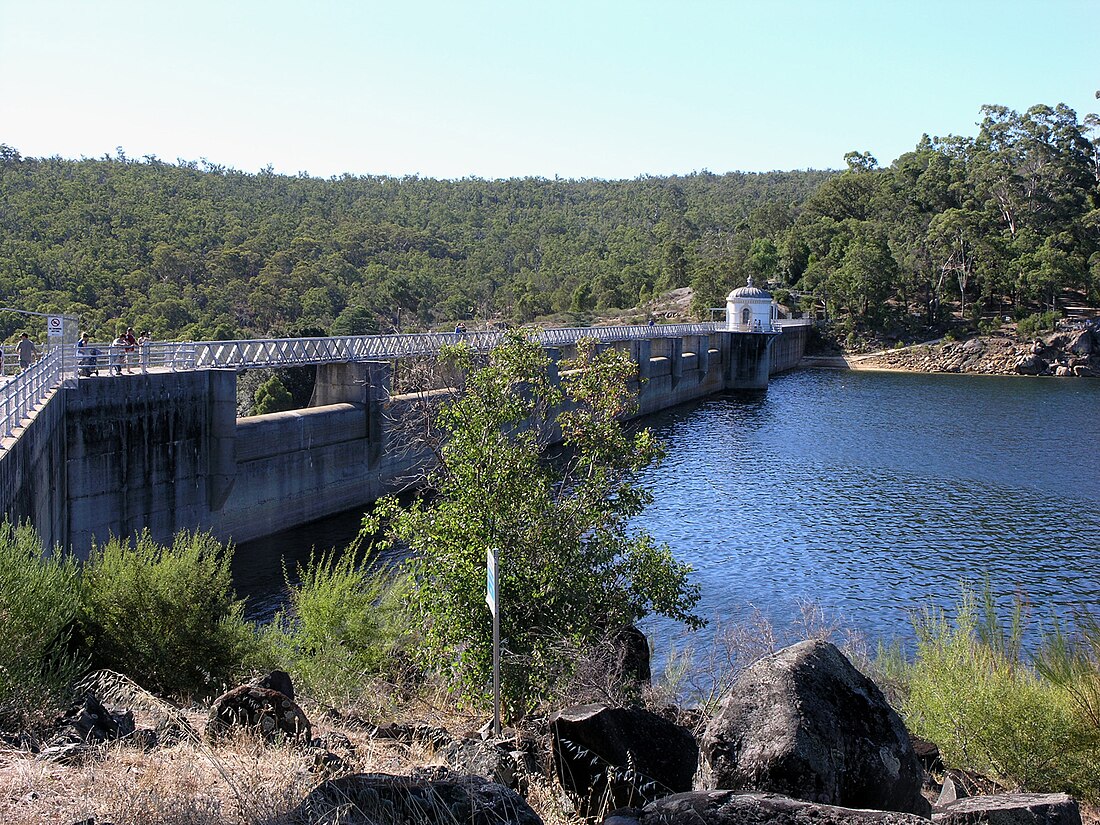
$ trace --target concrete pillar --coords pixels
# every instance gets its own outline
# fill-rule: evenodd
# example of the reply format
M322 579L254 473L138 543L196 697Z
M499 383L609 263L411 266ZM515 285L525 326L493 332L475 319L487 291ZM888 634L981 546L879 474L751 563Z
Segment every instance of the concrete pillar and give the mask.
M724 333L730 337L730 347L725 383L726 389L767 389L770 370L770 349L775 336L764 333L734 333Z
M237 396L236 373L231 370L211 370L206 373L209 383L209 428L207 484L207 502L210 512L221 510L236 480L236 408Z
M651 367L650 360L652 356L652 341L649 339L639 339L631 342L631 352L632 356L638 365L638 371L639 379L643 382L651 377Z
M706 335L700 335L697 339L697 369L701 381L709 374L709 365L710 337Z
M392 380L393 363L386 361L364 362L366 436L368 440L368 463L370 467L377 467L385 449L385 433L383 413L383 406L389 398Z
M674 388L678 385L682 377L683 371L683 338L679 337L666 339L668 356L670 362L671 382Z

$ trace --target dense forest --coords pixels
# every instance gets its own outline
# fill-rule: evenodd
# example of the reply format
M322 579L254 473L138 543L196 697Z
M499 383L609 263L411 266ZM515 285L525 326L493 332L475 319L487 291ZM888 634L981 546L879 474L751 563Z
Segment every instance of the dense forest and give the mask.
M526 322L543 317L568 322L639 305L665 290L691 285L699 318L750 275L771 285L784 300L826 301L833 316L875 331L906 323L936 326L954 311L968 317L1050 308L1067 289L1100 300L1100 143L1087 137L1097 121L1062 107L1035 106L1022 114L997 106L984 107L977 137L928 138L884 169L868 153L850 152L847 170L643 177L629 181L543 179L463 180L345 176L328 180L236 171L207 162L130 159L122 152L100 159L25 158L11 146L0 145L0 304L35 311L77 313L95 338L109 338L120 321L157 337L201 339L310 333L357 334L448 326L457 320ZM0 339L26 327L24 317L0 313Z

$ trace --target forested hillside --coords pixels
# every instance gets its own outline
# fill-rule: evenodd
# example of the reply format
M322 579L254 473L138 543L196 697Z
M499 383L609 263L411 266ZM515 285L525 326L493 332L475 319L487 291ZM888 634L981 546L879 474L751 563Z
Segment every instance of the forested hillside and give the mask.
M633 307L654 291L684 286L703 273L717 281L743 228L760 214L788 215L832 173L707 174L626 181L518 179L441 181L417 178L345 177L330 180L244 173L203 163L166 164L152 157L137 161L121 156L95 160L31 159L3 146L0 173L0 302L33 310L76 312L95 333L121 319L162 339L255 336L306 329L355 334L420 329L461 319L525 321L551 313ZM0 316L6 337L20 320Z
M22 158L15 148L0 145L0 304L33 310L78 313L94 337L110 338L118 321L147 331L155 338L213 338L321 331L352 334L438 327L461 320L523 322L560 313L600 312L639 305L656 292L691 285L699 317L751 274L785 298L788 288L825 300L852 325L873 329L909 324L935 326L960 309L969 317L1048 308L1068 289L1100 301L1100 172L1096 143L1071 109L1036 105L1023 114L990 105L975 137L925 138L886 169L867 153L849 153L846 172L810 171L638 178L630 181L536 179L438 181L429 179L346 176L329 180L237 171L202 163L111 157L79 160ZM8 339L26 319L0 314L0 338Z

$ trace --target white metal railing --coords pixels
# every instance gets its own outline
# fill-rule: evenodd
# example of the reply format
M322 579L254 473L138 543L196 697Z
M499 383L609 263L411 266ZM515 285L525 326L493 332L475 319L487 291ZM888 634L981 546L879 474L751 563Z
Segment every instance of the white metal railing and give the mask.
M23 371L10 377L5 373L0 379L4 382L0 394L0 437L9 438L13 432L50 393L59 386L64 376L65 359L63 349L57 348L50 351Z

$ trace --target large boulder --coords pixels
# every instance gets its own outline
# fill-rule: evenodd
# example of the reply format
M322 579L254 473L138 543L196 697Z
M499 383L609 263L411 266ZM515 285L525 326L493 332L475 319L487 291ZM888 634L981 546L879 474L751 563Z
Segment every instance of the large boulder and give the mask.
M1078 803L1066 794L1025 794L1021 793L990 796L976 796L958 799L935 809L932 820L939 825L1061 825L1081 825L1081 817Z
M795 800L781 795L761 793L744 793L728 790L715 790L676 794L654 801L640 810L626 810L614 811L604 819L603 825L929 825L927 820L911 814L869 810L860 810Z
M313 790L290 815L291 822L313 825L376 825L380 823L418 823L422 825L542 825L541 820L524 800L513 791L479 777L457 775L439 771L433 773L425 772L412 776L396 776L385 774L355 774L326 781Z
M1033 355L1021 357L1016 363L1014 367L1016 373L1023 375L1045 375L1049 370L1049 366L1048 362L1035 353Z
M550 716L550 725L556 774L563 787L579 801L578 810L587 815L602 809L641 805L661 796L690 789L698 757L698 747L690 731L651 712L638 708L615 708L594 704L565 709Z
M301 708L283 692L251 684L246 684L230 690L215 700L209 712L205 732L207 740L214 741L235 728L247 728L269 740L286 739L307 743L312 739L311 725Z
M834 645L821 641L804 641L757 662L743 673L724 699L717 715L709 723L700 744L700 764L695 786L701 789L753 790L778 793L802 800L852 808L883 810L930 816L930 804L921 794L923 771L902 721L873 682L854 668Z

